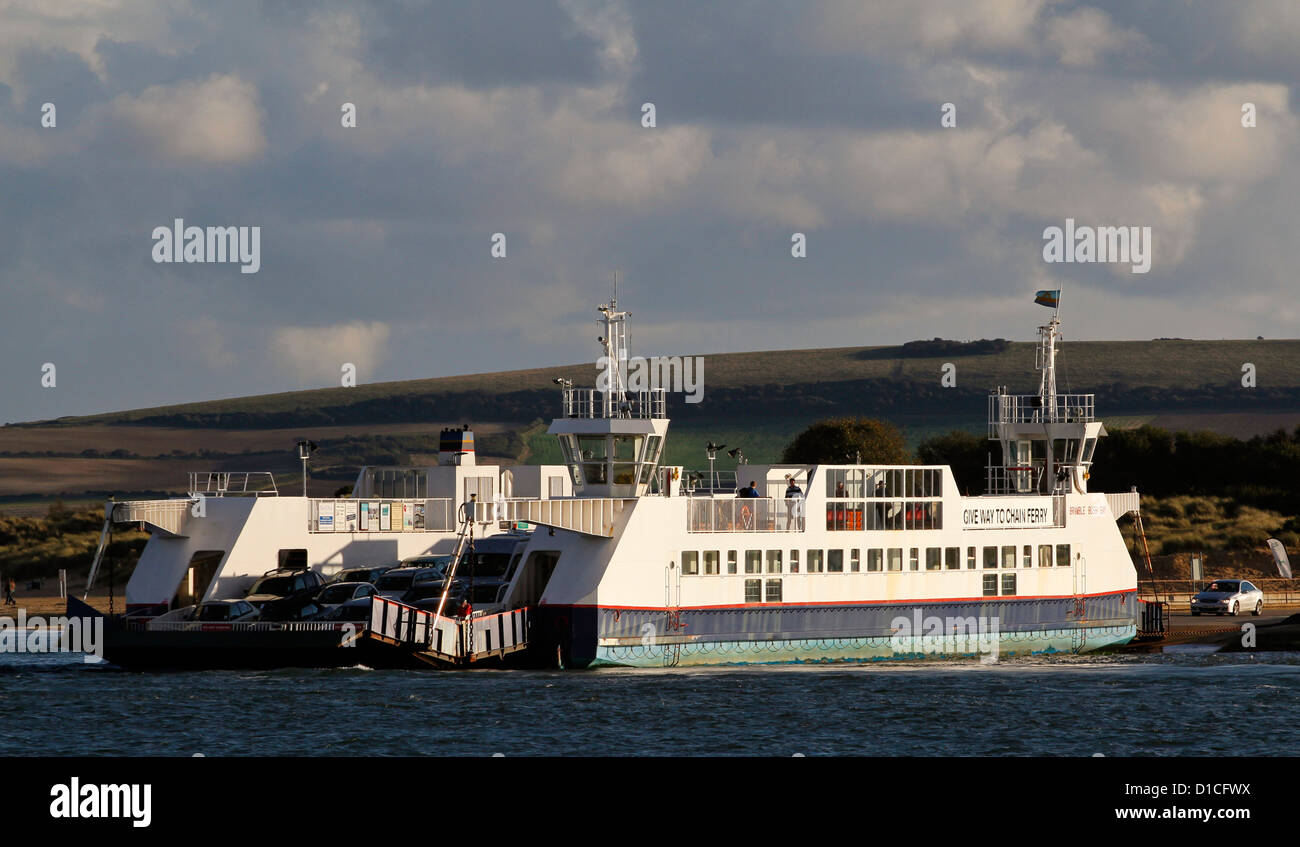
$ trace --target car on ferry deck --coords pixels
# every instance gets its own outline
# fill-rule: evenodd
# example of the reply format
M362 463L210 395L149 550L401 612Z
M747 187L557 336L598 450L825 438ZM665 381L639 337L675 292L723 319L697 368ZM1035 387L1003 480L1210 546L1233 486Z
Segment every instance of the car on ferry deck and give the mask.
M341 582L337 583L329 583L314 595L315 602L327 612L340 605L349 601L368 598L374 595L376 590L374 586L368 582Z
M202 603L196 608L189 619L194 621L205 622L249 622L258 620L260 616L258 609L245 600L210 600Z
M443 577L442 567L404 567L390 570L379 578L374 585L376 594L387 599L398 600L415 585L436 581Z
M1261 615L1263 605L1263 592L1249 581L1240 579L1220 579L1212 582L1192 598L1190 610L1193 616L1198 616L1203 613L1238 615L1241 611L1249 610L1252 615Z
M277 569L267 572L250 587L244 599L260 608L265 603L282 600L304 594L312 595L324 585L324 580L316 571L293 569Z
M343 622L366 622L370 621L373 596L367 596L342 603L316 617L315 620Z
M386 572L400 566L395 564L352 568L346 568L331 578L328 584L347 582L358 582L373 583Z

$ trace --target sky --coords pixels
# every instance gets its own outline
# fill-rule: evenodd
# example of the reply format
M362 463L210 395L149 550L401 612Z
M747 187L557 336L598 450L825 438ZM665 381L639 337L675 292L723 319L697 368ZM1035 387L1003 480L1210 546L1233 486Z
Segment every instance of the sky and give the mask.
M1046 0L931 0L913 3L665 2L193 2L189 0L0 0L0 423L336 385L347 362L362 383L592 361L598 356L595 306L610 297L612 272L621 271L620 304L631 311L632 351L646 356L889 344L930 337L1030 339L1047 311L1032 303L1035 290L1060 287L1066 339L1295 337L1300 141L1293 84L1300 78L1300 5L1290 1L1087 3ZM1044 229L1078 225L1151 227L1151 270L1137 275L1127 263L1046 263ZM155 263L154 228L184 225L260 227L260 266L254 274L231 262ZM794 233L806 237L806 256L791 255ZM356 126L344 127L343 104L355 105ZM492 256L495 233L505 235L505 256ZM1242 126L1244 103L1253 104L1255 126Z

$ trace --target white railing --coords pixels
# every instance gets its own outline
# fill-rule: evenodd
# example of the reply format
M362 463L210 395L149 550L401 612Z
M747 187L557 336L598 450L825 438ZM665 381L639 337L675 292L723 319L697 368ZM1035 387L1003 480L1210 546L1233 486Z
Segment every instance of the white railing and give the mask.
M1119 493L1106 493L1105 497L1113 515L1117 519L1131 513L1137 513L1140 509L1140 494L1134 491Z
M715 532L804 532L806 502L802 499L779 500L775 498L729 498L691 497L688 503L688 532L710 533Z
M308 529L312 533L343 532L386 533L391 532L449 532L455 529L456 506L450 498L419 500L328 498L313 498L309 500Z
M666 417L666 393L664 389L653 389L649 391L625 391L620 398L612 393L586 389L564 388L563 393L563 416L567 418L639 418L646 419Z
M554 498L550 499L508 499L475 503L475 521L481 523L505 521L514 522L525 522L568 530L598 537L609 538L613 536L615 522L630 500L615 498Z
M238 621L232 622L210 621L136 621L129 624L131 628L165 632L227 632L231 631L242 632L285 631L294 632L359 631L364 627L358 622L323 621L272 622L268 621Z
M1095 394L1059 394L1054 397L1055 403L1045 406L1038 395L1014 395L993 393L989 395L989 417L990 437L997 437L996 427L1000 424L1031 423L1066 423L1089 422L1095 420Z
M189 486L188 490L191 494L200 493L206 496L278 496L274 475L270 472L189 472Z
M472 617L468 622L470 633L469 638L471 658L493 654L503 654L524 648L528 640L528 609L524 608L478 617Z
M179 536L184 534L184 529L195 501L187 499L127 501L113 504L110 517L113 523L129 523L140 522Z

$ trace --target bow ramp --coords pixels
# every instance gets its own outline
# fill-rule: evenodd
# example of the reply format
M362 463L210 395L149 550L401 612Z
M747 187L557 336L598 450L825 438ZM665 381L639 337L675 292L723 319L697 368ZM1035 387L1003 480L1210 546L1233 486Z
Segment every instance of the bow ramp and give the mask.
M501 660L527 649L530 609L524 608L462 618L441 615L381 597L372 600L371 616L366 635L373 642L393 648L417 664L444 667L465 666L491 659Z
M500 521L525 522L601 538L612 538L618 520L635 498L565 498L544 500L530 499L507 499L475 504L475 521L481 523Z

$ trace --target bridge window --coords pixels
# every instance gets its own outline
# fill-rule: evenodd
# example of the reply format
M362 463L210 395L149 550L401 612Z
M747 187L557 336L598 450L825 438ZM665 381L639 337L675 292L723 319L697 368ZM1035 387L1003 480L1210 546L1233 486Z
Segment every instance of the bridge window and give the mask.
M685 551L681 553L682 569L682 575L698 575L698 559L699 555L697 551Z
M985 574L983 578L983 596L997 596L998 590L998 581L997 574Z
M1070 555L1071 553L1069 544L1058 544L1056 547L1056 566L1068 566L1071 564Z
M823 571L823 551L820 549L809 549L807 552L807 573L819 573Z
M1051 567L1053 562L1053 551L1051 545L1039 545L1038 549L1039 567Z
M1016 549L1015 545L1004 545L1002 548L1002 568L1014 568L1016 565Z
M827 550L827 572L842 573L844 569L844 559L843 561L844 551L841 549Z
M762 551L758 550L745 550L745 573L762 573Z
M926 548L926 571L936 571L942 568L942 548Z
M998 550L996 546L985 546L983 549L983 567L986 569L996 569L998 566Z
M883 568L883 550L878 548L874 548L867 551L867 572L880 572Z
M960 563L961 551L960 547L949 547L945 549L945 568L951 570L960 569Z
M704 575L717 575L719 572L720 552L716 550L704 551L703 555Z
M737 574L737 562L738 554L736 550L729 550L727 560L727 574Z
M745 603L750 604L762 603L762 579L747 579L745 582Z
M1001 594L1005 596L1012 596L1016 595L1016 573L1001 574L1002 580L1002 586Z
M850 552L850 571L856 573L860 571L860 549L854 547Z
M767 573L782 573L782 550L767 550Z
M887 566L889 571L902 571L902 567L903 553L902 548L889 548L887 555Z
M766 582L766 591L765 602L773 603L782 601L782 579L768 579Z

